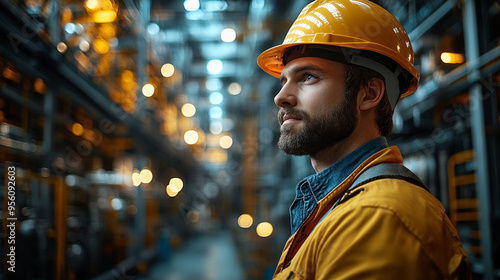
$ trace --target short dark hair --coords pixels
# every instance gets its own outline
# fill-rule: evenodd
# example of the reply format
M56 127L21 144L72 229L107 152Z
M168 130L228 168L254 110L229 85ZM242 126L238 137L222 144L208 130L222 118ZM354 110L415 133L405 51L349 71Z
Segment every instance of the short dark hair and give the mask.
M345 78L345 90L348 101L356 102L357 94L362 87L367 86L369 81L373 78L379 78L385 82L384 77L379 73L370 69L361 66L349 64L345 64L344 70ZM380 132L382 136L387 136L392 133L393 125L392 117L393 113L387 95L386 91L380 102L377 106L378 115L376 121Z

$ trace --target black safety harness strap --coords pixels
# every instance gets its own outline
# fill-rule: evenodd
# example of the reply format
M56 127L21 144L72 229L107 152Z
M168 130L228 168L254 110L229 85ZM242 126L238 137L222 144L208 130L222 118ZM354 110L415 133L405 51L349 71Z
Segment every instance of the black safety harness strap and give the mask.
M411 171L403 165L386 163L382 163L371 167L365 171L354 181L349 190L353 190L362 185L376 180L387 178L391 178L404 180L421 187L428 191L429 191L425 184Z

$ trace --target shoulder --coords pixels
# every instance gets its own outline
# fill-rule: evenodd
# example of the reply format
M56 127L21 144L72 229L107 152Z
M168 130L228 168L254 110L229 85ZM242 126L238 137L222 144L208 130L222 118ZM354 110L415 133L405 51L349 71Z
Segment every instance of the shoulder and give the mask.
M428 191L424 188L404 180L391 178L383 178L362 185L358 195L344 203L346 208L365 207L379 207L402 215L417 216L421 216L424 214L437 214L440 216L446 212L440 201Z
M439 200L426 190L418 186L403 180L387 178L374 181L361 186L362 190L355 196L340 205L326 219L335 220L341 217L347 218L353 215L351 218L372 220L377 218L381 219L385 219L389 218L393 219L394 226L398 225L406 228L408 232L415 236L419 240L425 241L426 236L434 234L435 230L442 229L446 218L446 212Z
M413 265L419 264L423 266L436 267L445 275L448 268L448 262L455 254L464 255L458 235L446 215L445 210L441 203L425 189L402 180L392 179L381 179L362 186L363 190L330 212L312 233L318 243L316 247L319 253L328 248L338 250L362 252L357 257L361 259L372 256L378 256L386 258L387 264L394 262L405 264L407 269Z

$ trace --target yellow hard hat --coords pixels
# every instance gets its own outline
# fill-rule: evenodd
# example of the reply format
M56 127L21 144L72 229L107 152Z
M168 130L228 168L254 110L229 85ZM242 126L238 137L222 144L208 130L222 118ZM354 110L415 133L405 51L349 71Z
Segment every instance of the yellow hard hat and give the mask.
M264 51L257 59L258 65L266 72L275 77L279 77L284 66L283 56L293 46L302 46L302 56L315 56L314 53L318 53L318 48L340 52L345 58L341 62L363 66L381 73L385 78L388 97L393 109L399 98L409 95L416 91L420 75L414 64L414 55L408 35L398 20L391 14L381 7L369 1L363 0L318 0L306 5L289 30L282 44ZM306 48L317 48L307 52ZM394 64L399 65L396 70Z

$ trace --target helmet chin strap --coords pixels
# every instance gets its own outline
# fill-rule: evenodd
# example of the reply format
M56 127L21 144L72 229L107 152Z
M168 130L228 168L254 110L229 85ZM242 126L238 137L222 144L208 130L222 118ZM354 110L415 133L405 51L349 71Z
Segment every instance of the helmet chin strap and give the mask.
M401 85L405 83L407 72L398 64L394 72L390 71L386 66L371 59L362 56L354 55L350 59L350 64L362 66L375 71L379 73L384 77L386 90L389 102L393 111L402 93Z

